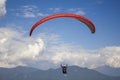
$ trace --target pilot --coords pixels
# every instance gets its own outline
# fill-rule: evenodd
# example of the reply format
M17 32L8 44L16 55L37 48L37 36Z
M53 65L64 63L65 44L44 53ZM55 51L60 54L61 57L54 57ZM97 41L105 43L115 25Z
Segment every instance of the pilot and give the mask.
M67 65L62 65L61 63L61 66L63 74L67 74Z

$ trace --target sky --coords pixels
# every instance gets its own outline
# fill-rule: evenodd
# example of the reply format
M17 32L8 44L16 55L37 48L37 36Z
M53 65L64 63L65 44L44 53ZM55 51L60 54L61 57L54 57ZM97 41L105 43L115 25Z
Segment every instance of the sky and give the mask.
M76 65L81 67L94 68L101 66L105 66L105 65L116 68L120 68L120 29L119 25L120 23L120 11L119 9L120 5L120 1L118 0L0 0L0 67L5 67L9 68L19 66L26 66L33 67L41 69L57 68L60 67L60 64ZM93 34L92 35L88 27L83 23L71 18L58 18L50 20L42 24L35 29L31 37L29 36L29 32L34 23L41 19L50 15L56 14L58 13L70 13L79 15L83 16L87 18L94 23L96 30L97 31Z

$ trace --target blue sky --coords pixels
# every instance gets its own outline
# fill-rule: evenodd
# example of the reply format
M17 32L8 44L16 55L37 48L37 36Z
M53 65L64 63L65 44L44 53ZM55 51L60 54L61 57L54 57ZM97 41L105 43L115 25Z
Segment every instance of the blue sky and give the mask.
M45 46L40 49L34 48L38 50L38 54L36 51L36 55L35 55L31 55L32 57L27 56L26 61L26 63L22 62L23 58L23 57L19 60L20 64L15 64L14 60L10 60L11 62L7 62L7 64L4 62L0 64L0 65L4 65L3 67L15 66L20 65L26 65L30 66L34 64L41 67L41 63L45 62L44 65L49 65L46 63L49 63L50 67L56 67L51 64L59 64L65 61L67 63L71 64L75 63L75 65L78 65L84 67L89 67L93 66L94 67L98 66L107 65L114 67L120 67L120 36L119 38L120 30L119 24L120 22L120 15L119 17L120 11L119 9L120 5L120 1L118 0L65 0L1 0L0 3L0 28L2 32L1 31L1 46L5 45L1 48L1 53L6 53L7 57L8 58L1 59L2 61L7 59L8 61L9 59L8 53L9 54L11 53L3 50L7 47L7 48L8 50L12 51L11 54L13 53L19 51L17 48L14 52L14 48L10 48L8 47L7 46L13 43L13 44L19 48L20 48L19 45L24 46L26 46L25 49L30 45L38 47L36 45L36 41L38 41L37 43L41 42L43 47L43 45ZM36 28L31 37L29 37L29 31L33 24L44 17L57 13L71 13L81 15L87 18L93 22L96 28L96 30L95 34L91 34L91 33L88 27L84 24L74 19L68 18L60 18L51 20L44 23L37 28ZM76 53L76 56L79 56L77 60L73 61L68 59L72 58L71 57L65 58L64 57L62 61L62 57L58 58L60 56L64 55L64 51L66 54L68 50L69 55L73 55L73 53ZM99 56L104 55L109 55L109 57L105 57L103 61L98 60L99 64L95 62L93 62L93 59L95 58L95 59ZM41 54L43 52L48 55L44 56L44 55L41 56L46 57L49 55L51 57L46 60L42 59L43 60L36 58L36 57L37 56ZM82 55L85 56L85 61L82 62L85 64L81 65L78 61L83 59L79 58L82 57L77 53L81 53L80 52L87 53ZM4 31L10 32L11 36L4 34L4 36L3 37L3 32L6 32ZM9 38L10 39L8 43L8 44L3 43ZM93 54L91 58L88 58L89 54ZM29 58L33 63L28 63ZM61 55L56 56L59 52L61 52ZM61 50L64 46L65 50ZM35 56L35 61L34 61L33 57L33 56ZM37 64L37 60L40 63L40 64ZM16 37L13 35L16 35L20 37ZM53 51L54 50L58 50L58 52ZM15 59L17 55L16 53L15 53ZM92 59L90 59L94 56L97 56L95 57ZM56 57L52 57L51 55L53 55ZM86 59L91 61L86 61ZM47 54L47 53L51 53L52 54ZM51 47L51 49L47 48ZM116 60L116 56L118 56L117 58ZM1 54L4 55L5 57L5 54ZM59 48L60 50L57 49Z

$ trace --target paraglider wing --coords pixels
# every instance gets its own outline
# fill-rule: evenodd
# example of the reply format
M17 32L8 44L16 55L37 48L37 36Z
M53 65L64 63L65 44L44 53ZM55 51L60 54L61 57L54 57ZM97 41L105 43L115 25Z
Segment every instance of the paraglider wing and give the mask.
M55 15L51 15L44 18L35 23L32 27L30 31L30 36L31 36L34 29L39 25L45 22L46 21L47 21L51 19L62 17L65 17L74 18L84 23L88 26L92 33L96 32L95 31L95 27L93 23L91 21L84 17L79 15L73 14L53 14Z

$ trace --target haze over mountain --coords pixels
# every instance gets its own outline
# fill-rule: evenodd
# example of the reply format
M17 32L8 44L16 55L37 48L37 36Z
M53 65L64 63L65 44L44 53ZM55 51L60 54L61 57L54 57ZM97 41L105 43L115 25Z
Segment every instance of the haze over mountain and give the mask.
M53 69L44 70L40 70L35 68L26 67L18 66L20 67L12 68L0 68L0 80L120 80L120 77L113 77L102 74L94 70L89 69L85 68L81 68L76 66L69 66L68 69L68 73L67 75L63 75L61 71L61 68Z
M93 70L95 70L101 73L111 76L120 76L120 68L115 68L107 66L100 66L102 67L98 67Z

